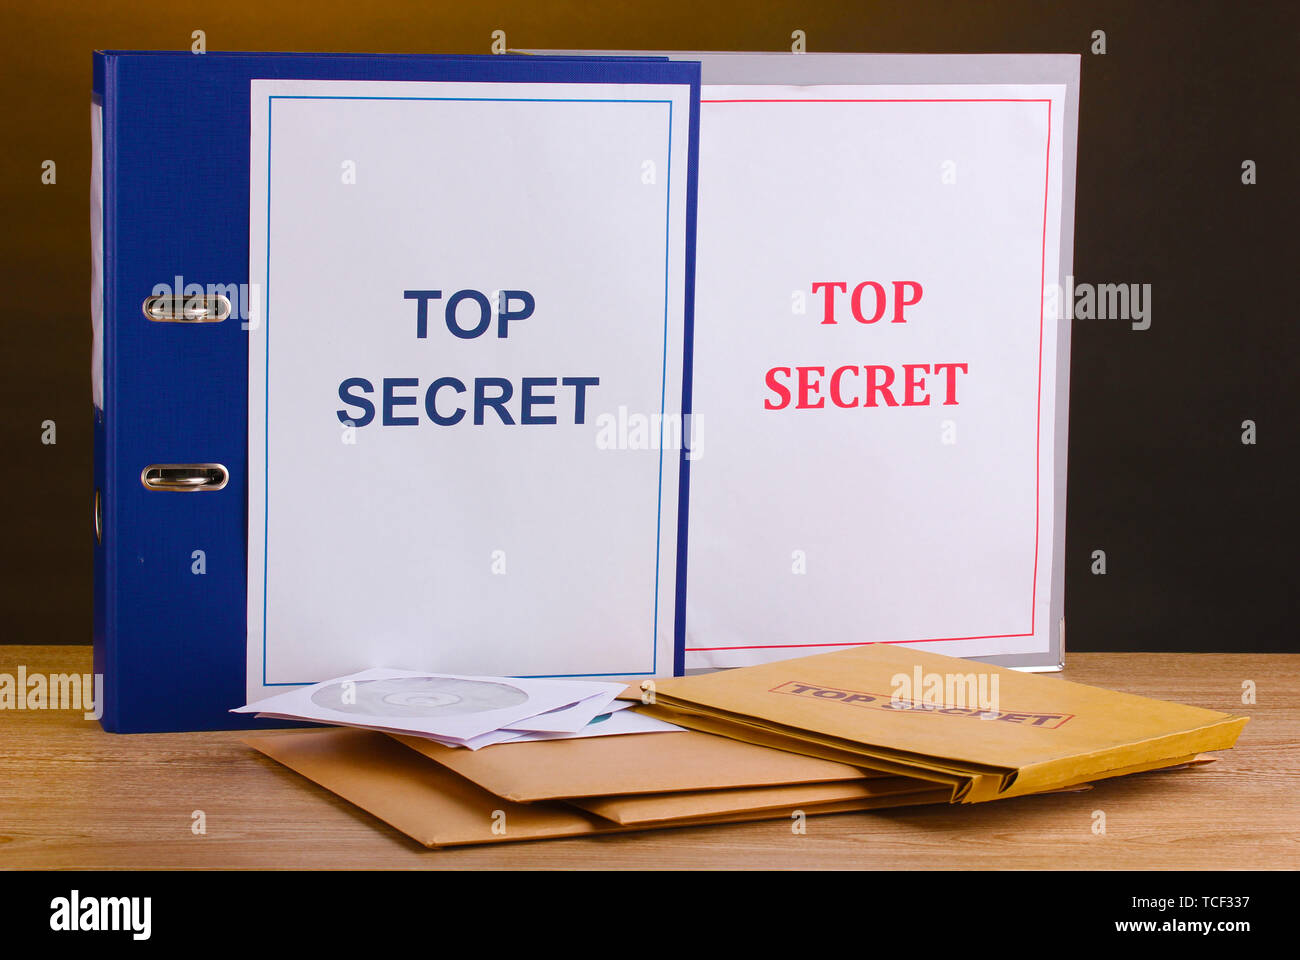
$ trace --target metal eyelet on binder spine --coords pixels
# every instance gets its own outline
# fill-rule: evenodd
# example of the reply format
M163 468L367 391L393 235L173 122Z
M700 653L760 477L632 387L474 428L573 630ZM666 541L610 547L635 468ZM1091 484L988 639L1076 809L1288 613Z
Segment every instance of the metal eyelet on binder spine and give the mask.
M141 481L144 488L154 491L187 492L192 491L215 491L223 489L228 484L229 474L225 465L211 463L199 464L156 464L145 467L141 473Z
M199 323L220 322L228 318L232 309L230 301L226 296L219 295L156 295L146 298L143 303L143 312L146 318L155 322Z

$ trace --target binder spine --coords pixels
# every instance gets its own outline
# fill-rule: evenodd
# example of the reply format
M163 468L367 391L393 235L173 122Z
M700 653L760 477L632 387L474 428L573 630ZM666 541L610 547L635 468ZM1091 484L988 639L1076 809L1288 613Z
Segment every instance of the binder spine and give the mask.
M113 614L116 592L113 588L115 529L112 434L113 352L114 231L113 204L113 111L110 87L111 64L107 55L93 54L91 215L92 273L91 309L93 333L92 359L93 463L93 489L91 495L93 518L93 667L95 674L103 678L103 703L96 704L104 730L115 731L118 727L118 700L114 620Z
M693 91L690 110L689 129L687 199L688 218L686 248L684 340L681 404L683 442L679 457L678 519L676 566L677 576L675 592L673 677L685 674L687 564L688 558L690 467L693 439L693 410L692 405L694 366L694 344L698 178L700 103L699 77L692 81Z

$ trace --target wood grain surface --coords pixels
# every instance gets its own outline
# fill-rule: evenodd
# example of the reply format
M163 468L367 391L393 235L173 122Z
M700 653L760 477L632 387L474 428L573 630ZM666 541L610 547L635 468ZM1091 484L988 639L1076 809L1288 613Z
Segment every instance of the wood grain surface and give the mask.
M240 743L236 732L112 736L74 710L0 710L0 868L349 868L932 869L993 868L1036 869L1293 869L1300 865L1300 655L1152 654L1068 654L1066 679L1251 716L1237 747L1210 765L1101 782L1093 790L956 807L945 806L811 817L800 836L788 820L658 831L606 837L514 843L431 851ZM0 674L90 672L88 647L2 646ZM1255 682L1257 704L1242 704L1243 681ZM192 832L193 814L202 810L207 834ZM1097 810L1105 815L1105 834L1093 832Z

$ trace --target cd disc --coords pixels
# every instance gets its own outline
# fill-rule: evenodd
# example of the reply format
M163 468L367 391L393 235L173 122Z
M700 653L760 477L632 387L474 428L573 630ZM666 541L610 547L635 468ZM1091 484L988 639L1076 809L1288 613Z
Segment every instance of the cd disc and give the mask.
M524 691L504 683L440 677L408 677L335 683L317 690L310 698L317 705L341 712L386 717L450 717L500 709L525 703L529 698Z

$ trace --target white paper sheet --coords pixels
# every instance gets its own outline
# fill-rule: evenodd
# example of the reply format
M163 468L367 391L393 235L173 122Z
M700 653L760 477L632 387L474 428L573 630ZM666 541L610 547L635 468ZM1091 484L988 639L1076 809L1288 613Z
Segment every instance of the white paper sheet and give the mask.
M615 706L615 698L625 687L621 684L612 684L616 689L590 697L574 705L545 713L507 725L504 729L524 733L572 733L580 731L599 716L620 708Z
M603 696L602 686L622 689L622 685L569 680L465 676L390 669L373 669L298 688L237 708L231 712L272 715L276 717L423 735L459 743L491 733L534 716L587 700L595 691Z
M249 345L248 699L255 700L289 686L388 664L464 674L638 678L672 673L679 452L668 448L682 392L689 87L677 85L397 83L253 80L249 268L254 292ZM491 315L482 335L461 337L448 326L447 309L462 291L475 291ZM468 294L453 305L450 323L462 332L478 330L480 303ZM653 424L632 436L612 428L621 413ZM437 301L406 298L420 289L440 291ZM421 301L428 311L422 338L417 315Z
M558 733L548 734L542 733L524 734L508 742L518 742L560 739L568 739L641 733L679 732L685 728L630 710L625 709L611 714L604 719L597 719L577 733Z
M702 107L693 409L703 442L691 465L686 657L687 668L746 665L868 642L908 642L958 657L1047 650L1053 536L1053 445L1056 327L1043 302L1058 278L1063 85L914 85L900 86L705 86ZM878 392L867 408L865 365L892 370L894 407ZM925 387L908 394L903 364L929 365ZM887 295L883 315L874 320L876 287L864 287L854 315L852 294L870 280ZM791 396L784 408L766 376L780 367ZM808 407L799 408L799 367L807 368ZM959 363L952 387L932 366ZM844 365L839 401L831 393L831 376ZM831 323L824 313L826 295L833 296Z
M533 731L521 729L502 728L465 739L455 739L393 726L353 722L342 725L355 726L380 732L423 737L449 747L476 750L501 743L616 735L634 733L672 732L686 729L673 724L630 711L633 702L616 700L608 704L601 713L579 728L571 731ZM296 720L306 719L299 715L260 711L255 715L261 718ZM244 710L255 709L256 704ZM550 715L562 711L552 711Z

